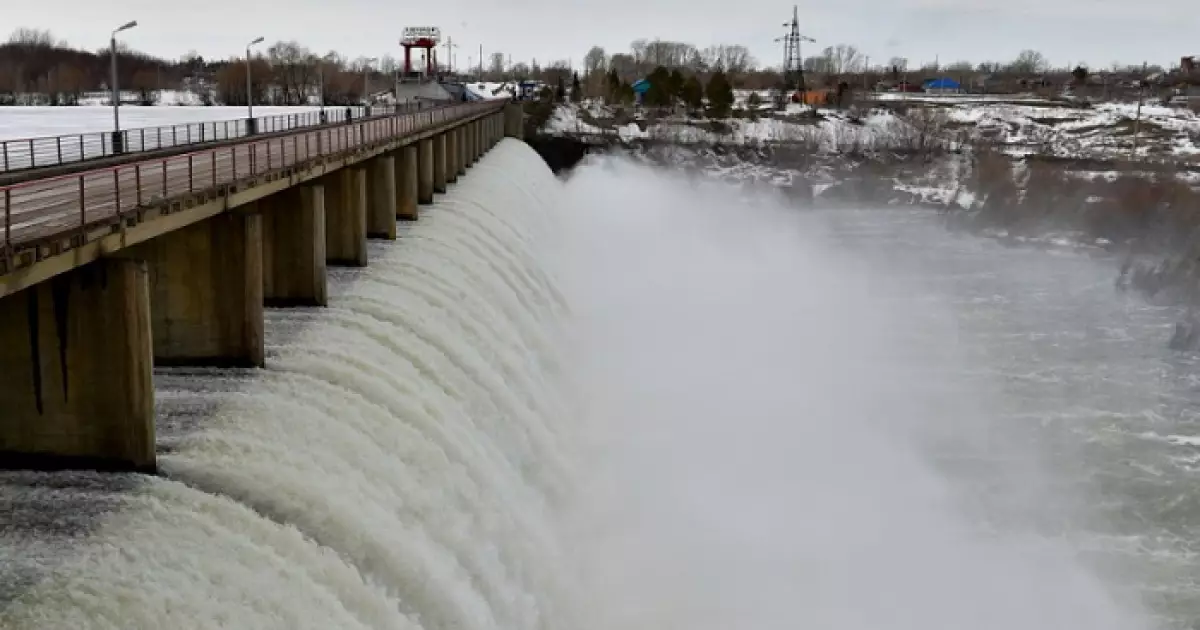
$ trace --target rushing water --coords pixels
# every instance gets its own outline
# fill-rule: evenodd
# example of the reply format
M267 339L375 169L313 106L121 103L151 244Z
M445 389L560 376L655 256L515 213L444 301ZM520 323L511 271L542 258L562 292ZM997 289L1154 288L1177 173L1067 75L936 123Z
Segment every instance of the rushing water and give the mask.
M660 174L610 158L586 163L565 185L554 179L526 146L505 141L394 243L372 243L370 268L333 270L330 308L269 311L266 371L166 370L157 376L162 477L8 473L0 481L0 628L352 628L650 630L890 629L1101 630L1199 627L1200 605L1192 562L1200 493L1188 484L1200 464L1196 357L1165 349L1177 313L1113 291L1114 264L1074 252L1018 249L944 231L931 213L909 210L804 212L771 195Z

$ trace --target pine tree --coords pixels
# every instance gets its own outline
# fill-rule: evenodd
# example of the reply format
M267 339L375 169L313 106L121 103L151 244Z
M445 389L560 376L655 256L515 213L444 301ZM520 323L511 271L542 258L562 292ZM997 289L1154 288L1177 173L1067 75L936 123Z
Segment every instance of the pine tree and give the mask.
M561 74L558 76L556 89L554 95L554 99L556 103L563 103L566 99L566 90L563 77Z
M698 78L694 75L688 77L684 82L681 88L680 98L691 111L697 111L701 110L703 106L704 90Z
M669 92L670 82L670 72L663 66L657 66L647 78L650 86L645 95L645 104L652 107L669 107L672 103L672 99Z
M622 83L620 77L615 68L609 70L607 78L607 97L610 102L615 103L621 101Z
M673 69L669 76L667 91L672 103L683 98L683 87L685 80L679 69Z
M581 102L583 97L583 91L578 73L573 71L572 78L570 100L575 103Z
M724 72L718 71L711 76L706 87L706 94L711 115L718 118L725 118L729 116L734 102L733 90Z

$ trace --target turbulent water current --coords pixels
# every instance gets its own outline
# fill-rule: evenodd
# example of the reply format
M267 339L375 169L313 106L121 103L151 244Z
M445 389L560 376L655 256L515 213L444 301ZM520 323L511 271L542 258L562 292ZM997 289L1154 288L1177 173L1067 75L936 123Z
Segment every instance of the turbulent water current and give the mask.
M527 146L505 140L392 242L372 242L368 269L331 269L329 308L268 310L266 370L161 370L156 374L160 476L0 473L0 629L104 629L753 630L1135 630L1200 628L1200 571L1193 563L1200 520L1200 360L1166 347L1178 313L1114 291L1115 263L1073 251L1020 249L950 232L921 210L802 211L777 195L656 171L611 157L588 159L566 182L555 178Z

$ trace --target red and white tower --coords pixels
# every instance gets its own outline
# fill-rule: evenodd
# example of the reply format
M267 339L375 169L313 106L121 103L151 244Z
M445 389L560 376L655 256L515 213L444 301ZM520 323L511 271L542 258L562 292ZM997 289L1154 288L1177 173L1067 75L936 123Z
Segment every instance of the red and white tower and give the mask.
M404 76L412 76L411 52L415 48L425 50L426 67L425 72L427 77L434 76L437 70L436 55L436 47L440 42L440 27L406 27L403 31L403 35L399 43L404 49Z

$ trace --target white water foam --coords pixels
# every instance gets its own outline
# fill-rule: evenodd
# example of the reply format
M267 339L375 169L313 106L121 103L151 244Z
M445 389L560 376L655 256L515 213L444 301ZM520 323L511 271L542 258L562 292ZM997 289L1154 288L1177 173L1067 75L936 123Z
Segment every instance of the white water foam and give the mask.
M822 222L763 198L741 198L727 188L662 176L615 160L588 165L563 189L525 145L505 141L394 243L373 243L369 269L335 271L330 309L271 310L268 323L269 368L261 371L170 371L159 375L164 479L112 491L117 510L65 544L69 550L0 615L2 628L301 628L668 630L811 628L829 629L1132 630L1149 627L1138 608L1116 603L1109 586L1076 560L1070 546L1013 521L989 522L964 504L959 482L929 458L952 441L962 457L1012 455L989 414L990 389L967 373L946 304L918 299L915 280L835 251ZM1018 497L1017 511L1044 508L1048 498L1032 488L1042 471L1020 468L974 499L988 505Z
M370 268L334 271L329 309L275 310L268 314L268 367L262 371L168 371L159 378L159 404L164 411L161 468L172 481L150 482L104 523L65 563L3 613L6 628L411 628L558 628L555 590L561 588L559 547L548 513L563 494L570 448L564 437L555 339L563 305L540 262L537 243L544 240L561 186L530 148L511 140L499 145L395 243L372 243Z
M1016 452L989 410L996 391L982 378L970 378L951 314L915 280L890 271L885 256L852 258L835 248L825 221L762 196L744 195L731 188L649 171L621 160L604 158L581 170L566 186L571 218L557 266L577 323L571 360L588 432L580 489L566 523L575 565L590 606L584 630L779 628L920 630L962 628L998 630L1129 629L1150 627L1136 604L1119 603L1114 589L1080 562L1069 542L1041 535L1031 524L1058 505L1040 489L1036 458ZM965 493L960 473L974 465L991 478L984 493ZM934 460L949 443L956 447L958 474Z

